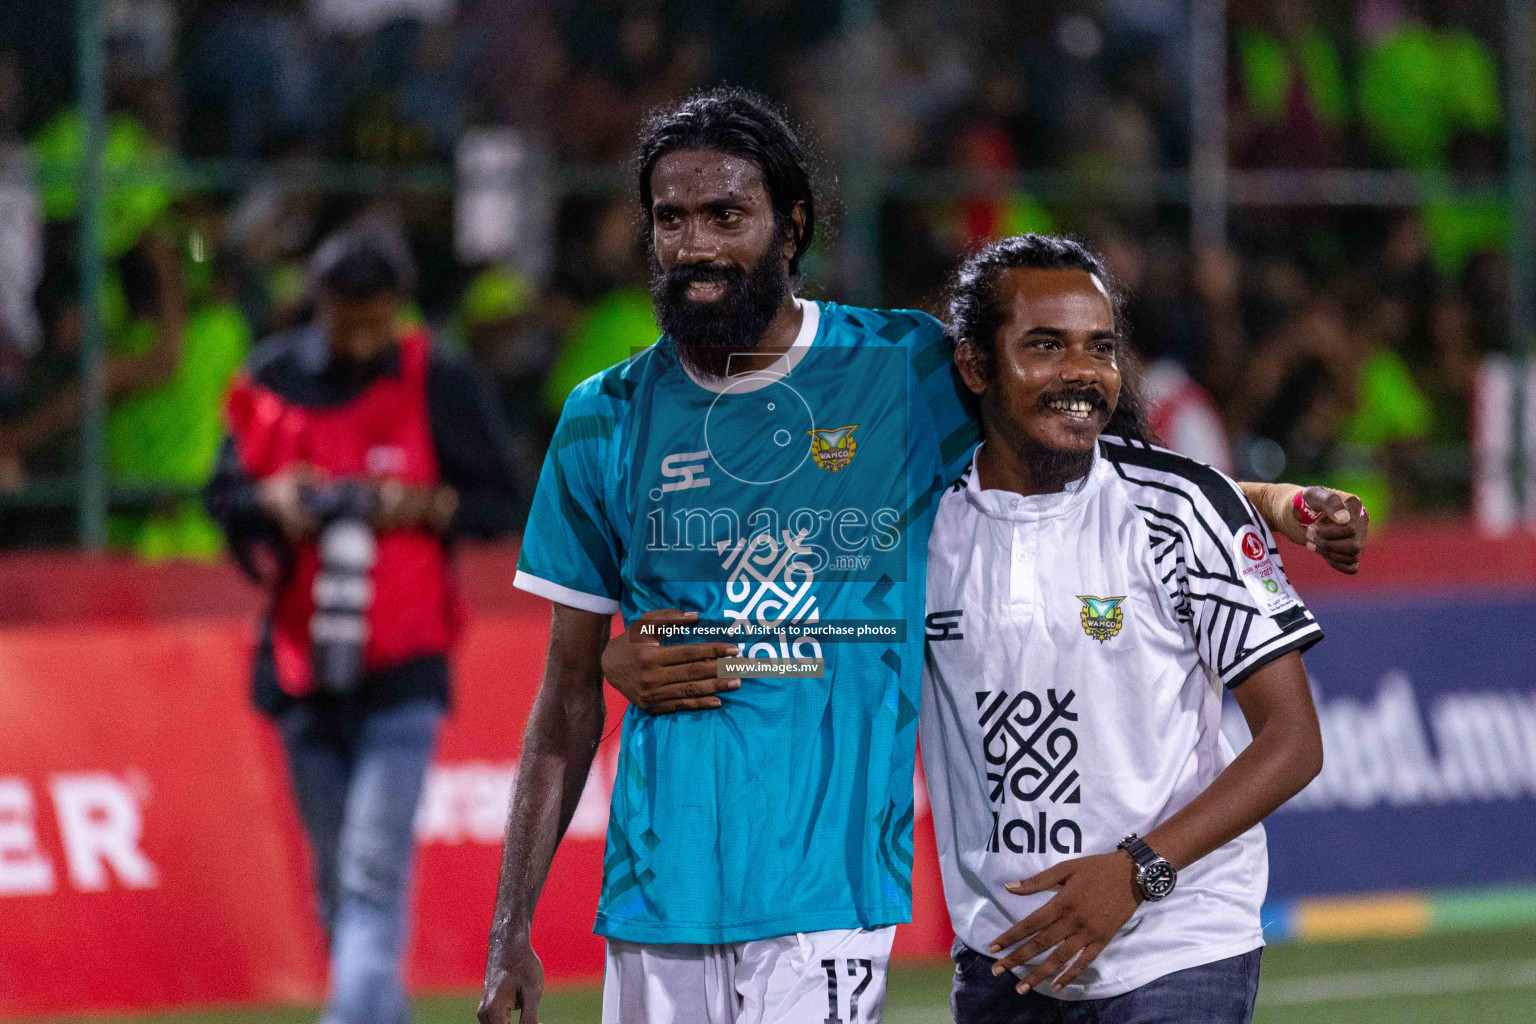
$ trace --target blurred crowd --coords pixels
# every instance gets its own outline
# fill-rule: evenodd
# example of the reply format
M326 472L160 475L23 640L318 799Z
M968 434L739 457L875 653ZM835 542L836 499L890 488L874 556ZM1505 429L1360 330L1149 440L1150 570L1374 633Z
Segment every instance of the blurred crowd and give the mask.
M751 0L706 4L651 0L107 0L106 277L101 308L107 344L107 456L115 489L113 542L148 558L215 554L219 541L192 494L209 473L220 436L220 397L253 342L309 316L304 261L321 235L361 216L390 219L406 232L421 273L413 316L478 365L502 395L530 481L564 397L579 380L655 339L645 255L626 166L644 112L699 87L728 82L780 98L819 142L831 191L854 146L879 169L948 172L954 179L1019 181L1007 172L1049 170L1081 182L1187 167L1191 156L1191 32L1188 0L1089 0L1019 4L888 0L869 29L843 25L838 4ZM885 197L879 216L880 303L942 311L944 281L960 255L987 238L1031 229L1074 233L1105 251L1130 298L1127 323L1145 358L1167 438L1245 476L1331 482L1362 494L1376 513L1465 508L1467 431L1478 360L1505 345L1508 209L1496 190L1470 202L1427 194L1415 205L1236 206L1227 247L1192 249L1182 204L1008 188L981 195L906 191ZM1228 6L1228 158L1235 169L1375 168L1490 176L1505 166L1498 0L1231 0ZM85 130L75 100L73 6L44 0L8 0L0 23L0 545L70 542L74 512L46 488L77 470L81 311L77 172ZM807 260L805 292L844 298L835 231Z

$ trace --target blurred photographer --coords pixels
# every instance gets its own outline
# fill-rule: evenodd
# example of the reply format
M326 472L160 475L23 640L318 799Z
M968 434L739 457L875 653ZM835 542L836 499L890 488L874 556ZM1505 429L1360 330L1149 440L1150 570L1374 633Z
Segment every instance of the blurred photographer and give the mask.
M502 412L491 390L466 366L433 349L426 331L400 327L399 308L411 293L413 269L403 240L383 226L367 224L340 231L322 243L309 265L315 320L260 343L232 386L226 409L229 432L204 498L243 568L272 592L254 662L254 702L275 720L284 741L296 796L314 854L321 913L331 944L331 990L325 1024L402 1024L410 1019L401 976L406 938L414 813L449 694L448 658L462 615L449 560L453 537L500 537L514 526L520 487Z

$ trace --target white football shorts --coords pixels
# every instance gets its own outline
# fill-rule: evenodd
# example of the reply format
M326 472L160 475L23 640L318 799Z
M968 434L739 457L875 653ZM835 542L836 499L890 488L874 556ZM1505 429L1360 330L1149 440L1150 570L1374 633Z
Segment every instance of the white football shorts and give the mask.
M609 939L606 954L602 1021L606 1024L871 1024L880 1023L895 927L873 929L829 930L723 945L641 944Z

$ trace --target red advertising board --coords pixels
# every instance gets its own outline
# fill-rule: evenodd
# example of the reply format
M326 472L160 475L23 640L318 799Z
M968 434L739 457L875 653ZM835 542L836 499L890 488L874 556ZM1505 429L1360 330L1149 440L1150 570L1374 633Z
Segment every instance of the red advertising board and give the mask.
M466 635L456 658L455 710L445 728L437 756L426 783L417 822L418 850L417 913L409 977L417 990L458 990L477 986L483 977L503 832L522 729L534 697L548 634L548 607L529 600L528 607L479 615ZM603 954L602 940L591 932L598 896L608 801L624 700L610 690L605 738L565 842L560 847L535 915L534 940L548 975L553 979L601 977Z
M0 565L0 1019L196 1005L318 1001L324 990L324 955L307 878L307 856L272 728L248 706L248 661L258 594L226 567L133 565L62 557L17 557ZM475 990L481 981L504 820L521 734L544 661L549 605L512 590L513 553L502 549L470 553L463 576L476 611L456 658L455 707L426 786L417 823L419 862L410 981L418 991ZM1298 549L1286 547L1287 568L1305 596L1327 590L1346 600L1351 593L1410 586L1434 590L1528 588L1536 579L1536 542L1528 536L1494 542L1455 527L1374 540L1362 579L1347 582ZM534 940L553 984L599 977L603 947L591 930L596 905L609 791L623 701L610 692L608 732L568 836L558 853L535 920ZM949 934L923 794L919 789L914 922L898 930L897 957L934 959L947 953Z
M249 632L239 621L204 620L79 627L63 623L0 630L0 854L0 1017L95 1009L312 998L322 984L321 944L303 877L303 855L276 755L259 721L246 710L241 685Z

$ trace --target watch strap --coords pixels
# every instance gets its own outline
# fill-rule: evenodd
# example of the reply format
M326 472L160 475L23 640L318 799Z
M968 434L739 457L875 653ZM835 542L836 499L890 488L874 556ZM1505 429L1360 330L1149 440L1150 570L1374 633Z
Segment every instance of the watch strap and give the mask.
M1125 851L1139 867L1148 867L1161 859L1144 840L1134 833L1132 833L1119 843L1117 848Z

